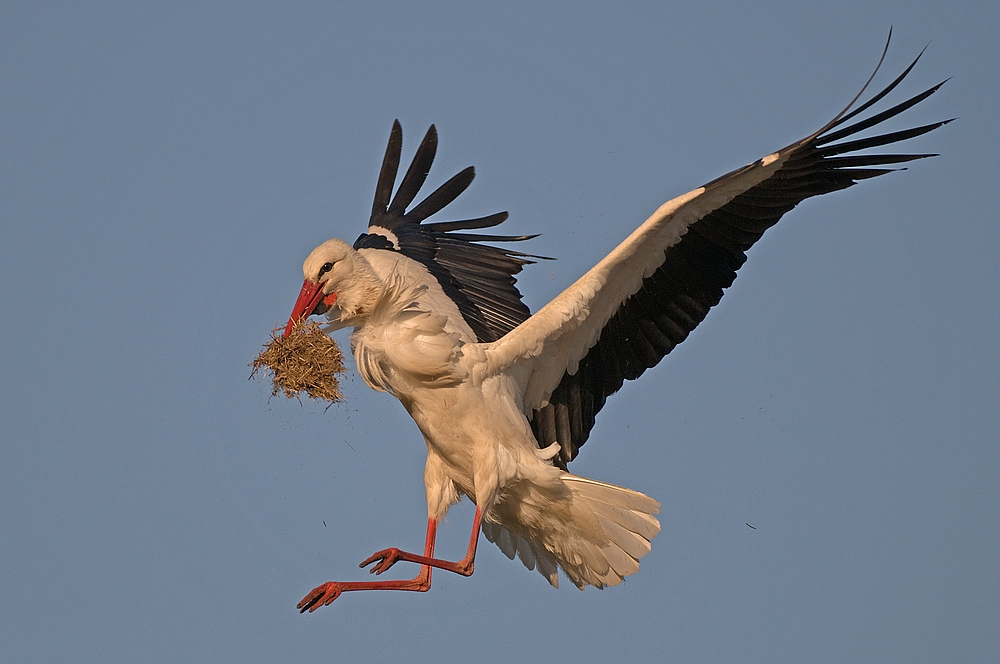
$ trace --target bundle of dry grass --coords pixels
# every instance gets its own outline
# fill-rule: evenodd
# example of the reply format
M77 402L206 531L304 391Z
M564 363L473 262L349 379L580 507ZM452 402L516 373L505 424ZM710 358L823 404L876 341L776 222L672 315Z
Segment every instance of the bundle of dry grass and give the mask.
M311 398L334 402L343 400L343 395L340 391L337 375L344 372L343 356L336 342L323 331L318 323L307 321L298 321L287 337L280 336L281 327L272 331L271 339L252 363L252 378L261 367L268 369L272 375L273 385L272 395L276 395L280 389L289 398L296 397L303 391Z

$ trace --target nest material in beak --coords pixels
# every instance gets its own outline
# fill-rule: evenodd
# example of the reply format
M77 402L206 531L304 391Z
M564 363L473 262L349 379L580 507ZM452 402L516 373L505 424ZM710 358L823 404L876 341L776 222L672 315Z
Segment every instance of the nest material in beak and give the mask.
M287 337L280 336L280 328L272 331L271 339L252 363L251 378L263 366L272 374L273 386L272 397L280 390L289 398L297 397L303 391L311 398L336 402L345 399L339 389L338 375L345 371L342 354L336 342L321 329L320 324L303 320L296 323Z

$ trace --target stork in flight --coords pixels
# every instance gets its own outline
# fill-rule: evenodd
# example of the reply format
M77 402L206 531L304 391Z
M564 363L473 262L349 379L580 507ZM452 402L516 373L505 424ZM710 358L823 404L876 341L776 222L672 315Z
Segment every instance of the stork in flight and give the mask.
M856 135L896 116L935 93L941 83L883 111L859 117L896 88L918 61L919 57L873 98L855 107L875 73L845 110L815 133L662 205L653 215L598 264L533 316L522 302L514 276L536 256L481 243L525 240L535 237L474 234L466 231L497 226L507 218L507 212L466 220L424 223L458 197L472 182L475 170L467 167L411 208L428 174L437 146L436 129L430 127L393 196L403 138L398 121L393 125L377 184L369 227L352 246L335 238L311 251L303 266L304 282L285 332L306 316L325 313L331 330L352 326L351 346L359 373L371 388L395 395L416 423L428 447L424 478L428 511L426 542L421 556L391 547L374 554L360 565L379 575L400 560L421 565L413 579L323 583L297 604L303 613L331 603L343 592L361 590L429 590L433 567L471 576L480 530L511 559L517 556L556 587L560 568L577 587L615 585L637 570L659 528L657 501L632 490L573 475L566 469L588 437L606 398L656 364L690 334L732 283L750 248L780 217L806 198L835 191L895 170L891 166L936 155L858 153L921 136L949 120L866 137ZM477 505L467 552L458 562L434 558L436 528L449 507L466 495Z

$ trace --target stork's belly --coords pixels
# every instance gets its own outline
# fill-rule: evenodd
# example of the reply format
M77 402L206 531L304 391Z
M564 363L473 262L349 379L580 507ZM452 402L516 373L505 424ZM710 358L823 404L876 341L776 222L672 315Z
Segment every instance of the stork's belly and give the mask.
M479 386L465 383L455 387L431 389L411 394L410 413L425 437L430 454L436 454L444 463L447 475L465 493L475 500L485 493L492 497L504 485L517 478L522 463L537 463L537 447L528 422L521 412L508 382L500 377L489 379Z

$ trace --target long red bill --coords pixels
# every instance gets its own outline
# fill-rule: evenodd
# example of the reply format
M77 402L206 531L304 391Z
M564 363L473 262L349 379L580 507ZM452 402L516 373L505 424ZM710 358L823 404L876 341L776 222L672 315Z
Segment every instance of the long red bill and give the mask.
M337 296L334 292L324 298L321 282L316 282L306 279L303 284L302 288L293 308L292 313L284 332L282 336L287 337L290 333L294 325L300 320L311 315L319 304L321 300L327 299L331 305Z

